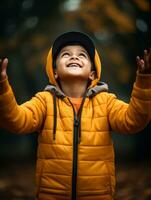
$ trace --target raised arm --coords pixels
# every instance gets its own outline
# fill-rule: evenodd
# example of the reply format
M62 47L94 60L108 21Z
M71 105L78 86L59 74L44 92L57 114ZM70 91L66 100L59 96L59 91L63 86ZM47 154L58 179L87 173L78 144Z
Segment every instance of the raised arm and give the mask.
M125 103L122 101L118 100L115 96L111 95L108 101L108 105L109 119L112 130L119 132L128 133L134 133L139 131L145 128L146 125L150 122L151 118L151 50L147 51L148 50L144 50L144 55L142 60L138 55L136 59L137 63L137 73L136 80L134 84L132 93L131 98L129 104Z
M8 59L6 58L2 61L1 59L0 74L0 127L1 127L10 131L10 132L21 133L28 133L39 130L41 127L43 123L45 116L46 111L45 100L43 93L39 93L29 101L28 101L21 105L18 105L15 98L11 87L8 81L7 74Z

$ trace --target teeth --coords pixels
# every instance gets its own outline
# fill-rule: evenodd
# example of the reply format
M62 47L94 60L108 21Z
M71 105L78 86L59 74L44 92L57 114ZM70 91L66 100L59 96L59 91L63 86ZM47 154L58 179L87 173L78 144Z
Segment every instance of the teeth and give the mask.
M81 67L77 64L69 64L68 67Z

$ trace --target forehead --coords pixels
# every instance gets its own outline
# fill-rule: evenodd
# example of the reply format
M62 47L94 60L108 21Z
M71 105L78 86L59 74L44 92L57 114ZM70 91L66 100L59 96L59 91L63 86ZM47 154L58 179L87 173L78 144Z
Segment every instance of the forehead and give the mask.
M68 45L64 47L63 47L60 52L67 51L75 51L73 50L78 51L82 51L87 53L87 51L83 46L79 45Z

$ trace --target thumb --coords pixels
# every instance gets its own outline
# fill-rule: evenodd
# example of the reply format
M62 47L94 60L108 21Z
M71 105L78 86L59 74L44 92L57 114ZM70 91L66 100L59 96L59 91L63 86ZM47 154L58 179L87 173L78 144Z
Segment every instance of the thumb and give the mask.
M1 68L1 80L5 79L7 75L7 71L6 73L8 64L8 59L6 58L2 61Z

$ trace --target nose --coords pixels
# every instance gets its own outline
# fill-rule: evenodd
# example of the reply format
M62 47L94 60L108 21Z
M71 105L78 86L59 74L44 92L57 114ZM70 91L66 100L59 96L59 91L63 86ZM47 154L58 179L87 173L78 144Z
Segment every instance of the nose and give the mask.
M72 54L70 58L70 59L74 59L75 60L79 59L77 55L76 54Z

